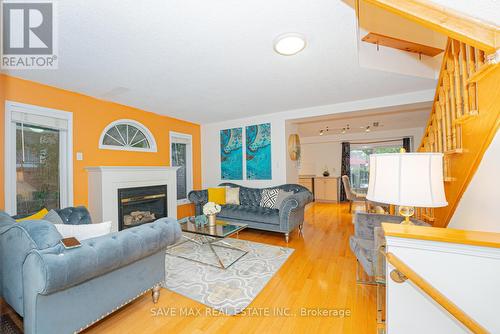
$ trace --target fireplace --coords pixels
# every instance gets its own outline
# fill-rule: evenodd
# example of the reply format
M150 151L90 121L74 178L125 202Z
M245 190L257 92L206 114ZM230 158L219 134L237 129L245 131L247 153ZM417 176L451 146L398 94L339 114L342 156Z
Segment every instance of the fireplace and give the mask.
M122 188L118 189L118 228L121 230L151 222L162 217L166 217L168 213L167 204L167 185L159 185L157 186L150 186L127 188Z

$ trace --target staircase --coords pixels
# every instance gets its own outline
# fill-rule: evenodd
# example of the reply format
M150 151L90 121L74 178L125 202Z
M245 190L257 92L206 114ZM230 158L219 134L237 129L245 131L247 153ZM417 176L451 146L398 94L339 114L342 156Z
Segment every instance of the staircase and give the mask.
M499 125L500 106L500 67L492 60L493 56L488 59L484 51L451 38L448 41L438 82L432 111L429 120L419 151L424 152L442 152L444 156L444 176L446 197L449 203L447 207L435 209L427 208L417 208L417 216L437 227L446 227L452 216L464 192L472 178L486 149L496 133Z
M427 0L363 0L372 4L448 36L448 40L439 77L432 110L422 142L418 150L422 152L442 152L444 156L444 175L446 195L449 205L443 208L416 208L416 216L436 227L446 227L454 213L462 196L470 182L485 152L498 130L500 119L500 27L483 22Z

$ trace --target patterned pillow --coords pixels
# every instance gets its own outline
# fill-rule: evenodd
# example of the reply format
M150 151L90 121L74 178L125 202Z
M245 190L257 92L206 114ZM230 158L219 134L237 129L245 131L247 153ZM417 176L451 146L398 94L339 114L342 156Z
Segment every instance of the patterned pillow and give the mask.
M279 189L275 188L273 189L263 189L261 194L261 198L260 205L262 207L272 208L275 206L279 192Z

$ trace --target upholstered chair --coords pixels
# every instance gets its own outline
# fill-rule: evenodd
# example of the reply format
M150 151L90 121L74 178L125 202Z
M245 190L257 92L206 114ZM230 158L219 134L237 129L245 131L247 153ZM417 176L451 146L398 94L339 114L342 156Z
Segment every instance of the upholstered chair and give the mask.
M364 201L366 211L368 211L368 209L366 201L366 196L365 194L361 194L356 192L351 189L349 177L347 175L343 175L342 178L342 182L345 190L346 196L349 202L349 212L352 212L352 203L355 201Z

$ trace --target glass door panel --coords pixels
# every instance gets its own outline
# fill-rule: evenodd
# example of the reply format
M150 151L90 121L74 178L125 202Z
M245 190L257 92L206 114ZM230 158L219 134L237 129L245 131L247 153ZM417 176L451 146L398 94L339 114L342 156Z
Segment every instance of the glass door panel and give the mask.
M187 145L183 143L171 143L172 154L172 166L181 166L177 171L177 198L178 200L187 198L187 175L186 171L187 159Z
M392 145L390 146L376 146L372 147L352 148L350 152L350 177L351 187L356 191L360 193L366 193L368 188L369 172L369 158L370 154L391 153L399 153L402 145Z
M60 131L52 129L20 123L16 123L16 199L17 215L27 215L38 211L43 208L52 209L60 208Z

